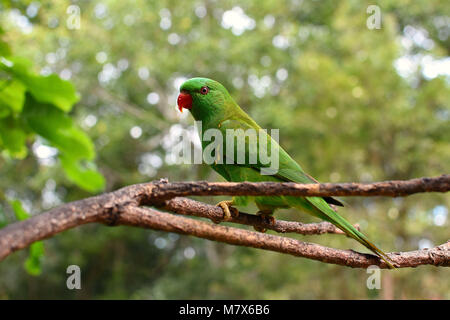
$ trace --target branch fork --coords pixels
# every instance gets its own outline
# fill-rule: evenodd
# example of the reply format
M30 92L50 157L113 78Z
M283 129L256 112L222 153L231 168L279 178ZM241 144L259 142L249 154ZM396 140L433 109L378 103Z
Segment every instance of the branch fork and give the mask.
M434 178L424 178L401 181L390 181L367 184L354 183L332 184L307 184L264 182L260 183L184 182L170 183L165 179L148 183L128 186L113 192L69 203L22 221L14 223L0 229L0 261L16 251L27 247L34 242L51 237L63 231L89 223L101 223L107 225L125 225L190 235L219 242L273 251L354 268L366 268L371 265L387 268L386 264L376 256L349 250L340 250L281 236L251 231L245 229L213 224L184 216L192 216L206 218L214 222L223 220L223 212L221 208L186 198L186 196L224 195L233 196L245 195L254 196L272 196L279 195L302 196L387 196L392 197L405 196L421 192L446 192L450 190L450 174ZM307 224L291 221L276 220L272 224L258 216L241 212L237 215L232 215L227 222L267 229L280 233L295 233L304 235L321 234L344 234L341 230L326 222ZM387 253L398 268L416 267L421 265L450 266L450 241L434 248L404 252ZM172 213L160 211L162 209Z

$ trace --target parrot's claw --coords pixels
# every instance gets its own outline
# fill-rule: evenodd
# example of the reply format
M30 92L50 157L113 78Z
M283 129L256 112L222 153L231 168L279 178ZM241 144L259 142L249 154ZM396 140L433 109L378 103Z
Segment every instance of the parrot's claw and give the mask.
M276 220L275 219L272 215L273 212L259 211L256 215L260 217L263 222L272 225L274 225ZM267 229L262 227L256 226L254 226L254 229L257 231L264 233L268 230Z
M229 200L225 201L221 201L215 205L221 207L224 213L223 220L223 221L227 221L231 220L232 216L237 217L239 216L239 212L236 208L232 207L233 203L233 201ZM231 212L232 210L233 214Z

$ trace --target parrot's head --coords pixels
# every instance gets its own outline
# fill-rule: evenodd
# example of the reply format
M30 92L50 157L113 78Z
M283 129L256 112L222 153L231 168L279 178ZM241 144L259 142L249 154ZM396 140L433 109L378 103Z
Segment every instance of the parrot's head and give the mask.
M232 100L228 92L223 85L216 81L206 78L192 78L183 83L180 88L180 93L177 100L178 107L181 112L183 109L189 109L193 116L197 120L204 120L208 118L223 115L226 111L226 101Z

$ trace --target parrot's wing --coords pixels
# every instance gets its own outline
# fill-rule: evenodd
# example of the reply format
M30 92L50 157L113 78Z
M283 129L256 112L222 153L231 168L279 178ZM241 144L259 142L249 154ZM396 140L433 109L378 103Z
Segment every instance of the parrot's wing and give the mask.
M298 170L287 167L283 168L280 167L277 176L281 177L282 179L286 181L290 181L300 183L319 183L319 182L308 174L302 171L301 168ZM331 204L339 206L344 206L340 201L332 197L323 197L324 200L329 204ZM290 160L294 161L296 163L293 159ZM306 181L308 182L303 182Z
M246 133L248 129L256 130L257 144L257 148L245 147L245 153L246 159L257 159L256 163L252 164L246 164L244 165L258 170L269 167L261 162L259 157L261 144L259 138L259 130L262 130L256 123L251 120L246 121L239 119L229 119L221 122L220 129L224 137L226 137L226 131L232 129L235 136L235 149L233 163L237 164L237 149L236 142L241 141L247 138ZM302 183L305 184L320 183L308 174L304 172L300 165L290 157L288 153L273 139L266 133L265 135L267 144L265 144L267 153L270 153L271 147L274 146L274 149L279 151L279 167L274 175L282 181ZM344 205L337 200L331 197L325 197L323 198L327 203L342 206ZM230 156L226 154L226 150L224 150L224 161L229 160ZM250 143L247 139L246 144Z

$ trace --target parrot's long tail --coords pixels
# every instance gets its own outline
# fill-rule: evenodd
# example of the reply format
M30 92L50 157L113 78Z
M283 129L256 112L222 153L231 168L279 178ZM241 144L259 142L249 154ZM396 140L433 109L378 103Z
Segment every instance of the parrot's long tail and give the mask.
M394 269L393 261L381 250L368 240L366 236L359 231L352 225L346 220L334 211L322 198L314 197L305 197L315 208L314 213L320 218L333 224L343 231L349 236L353 238L377 255L380 258L387 264L389 268Z

